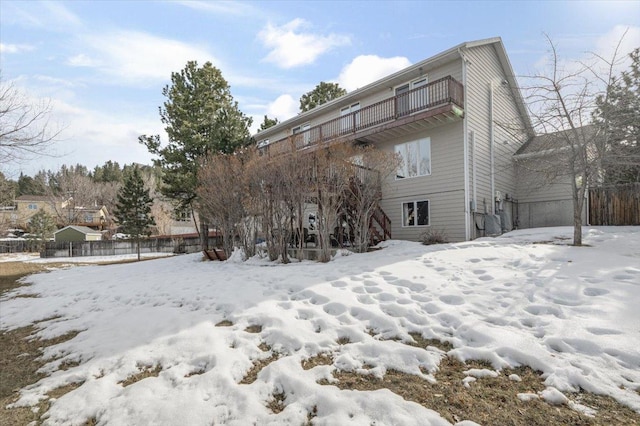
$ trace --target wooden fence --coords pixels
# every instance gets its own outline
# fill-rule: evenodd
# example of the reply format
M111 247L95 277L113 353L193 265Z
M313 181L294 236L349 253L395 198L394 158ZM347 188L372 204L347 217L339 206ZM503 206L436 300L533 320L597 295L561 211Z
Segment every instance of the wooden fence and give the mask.
M47 242L44 250L40 252L42 258L59 257L100 256L109 256L131 254L137 253L137 243L133 240L106 240L104 241L66 242ZM143 239L140 243L140 253L193 253L201 251L201 245L199 237L194 237L181 238L164 237ZM213 247L221 244L221 237L209 237L209 245Z
M590 225L640 225L640 182L620 185L592 188L589 191L589 221Z

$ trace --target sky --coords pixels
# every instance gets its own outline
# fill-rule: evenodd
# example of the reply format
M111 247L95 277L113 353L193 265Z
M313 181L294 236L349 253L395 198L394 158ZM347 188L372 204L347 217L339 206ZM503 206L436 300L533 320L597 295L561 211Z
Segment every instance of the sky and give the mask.
M322 81L336 82L350 91L463 42L501 36L517 76L530 74L543 63L549 49L544 34L548 34L558 46L561 56L569 60L586 58L589 51L604 54L612 51L623 32L628 29L622 48L627 51L640 45L640 1L578 2L547 1L479 2L287 1L283 2L169 1L54 1L46 2L1 0L0 5L0 67L3 84L13 84L31 104L50 103L50 125L61 132L45 156L0 166L4 174L14 179L21 173L32 175L42 169L57 170L61 165L82 164L91 169L112 159L122 165L132 163L150 164L153 157L138 141L139 134L159 134L166 140L158 109L166 99L161 90L170 83L171 72L179 72L189 60L209 61L221 70L241 111L255 119L251 130L254 134L265 115L283 120L298 113L300 96Z
M468 242L425 246L416 242L390 240L379 244L382 249L360 255L340 250L330 263L294 262L286 265L256 256L243 263L237 250L227 262L203 262L201 253L127 264L68 267L68 261L103 262L118 258L99 257L32 259L36 262L64 262L66 267L27 277L24 285L2 296L2 327L9 330L37 323L36 339L57 339L43 351L41 371L49 375L20 391L17 406L34 406L48 399L47 425L83 424L92 417L97 424L152 425L302 425L312 416L314 425L364 425L446 426L453 417L457 426L503 423L507 413L520 424L539 424L546 414L544 401L564 407L550 408L559 413L569 409L590 415L599 414L600 425L622 411L615 405L593 403L583 392L609 396L640 414L640 310L640 227L630 227L583 227L586 247L570 246L572 227L553 227L513 231L496 238L483 238ZM358 391L337 388L333 372L344 371L381 378L391 370L396 370L387 383L406 379L405 398L388 390ZM446 353L451 359L487 361L486 367L464 369L465 378L437 372ZM464 403L430 404L438 413L411 401L411 388ZM525 365L541 373L541 391L526 378L519 386L511 368ZM501 410L493 410L497 421L485 416L498 398L488 388L500 387ZM279 394L284 410L274 414L265 405ZM51 398L51 390L73 384L63 397ZM303 369L303 362L322 353L325 360ZM570 424L587 423L589 419L574 412ZM450 343L449 347L433 342L417 341L415 336ZM158 373L141 379L145 365ZM250 368L261 363L259 373L251 378ZM477 410L463 414L460 409L466 405ZM0 261L20 257L0 255ZM343 380L342 387L358 386Z

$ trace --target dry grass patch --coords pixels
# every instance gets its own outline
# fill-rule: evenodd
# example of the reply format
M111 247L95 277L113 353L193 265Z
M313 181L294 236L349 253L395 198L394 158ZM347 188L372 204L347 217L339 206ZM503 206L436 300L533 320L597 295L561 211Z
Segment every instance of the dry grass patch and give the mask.
M419 333L412 332L408 334L413 338L414 342L404 342L405 344L416 347L425 348L429 346L435 347L445 352L447 352L453 349L453 345L449 342L445 341L441 341L436 339L426 339Z
M256 360L251 368L239 383L242 384L250 384L255 382L260 371L267 366L273 362L279 359L281 355L277 353L273 353L270 357L266 358L267 359Z
M444 357L435 375L437 383L433 384L419 377L390 369L382 379L350 372L339 371L333 372L338 383L330 383L324 379L318 383L325 385L334 384L341 389L368 391L386 388L407 400L416 402L439 413L450 422L454 423L464 420L471 420L480 424L500 426L565 425L640 425L640 415L609 398L585 393L566 395L576 402L598 410L594 418L588 417L565 406L553 406L539 399L525 402L519 400L516 394L529 392L536 393L546 388L538 372L526 367L503 371L495 378L481 378L471 383L469 388L465 388L462 381L466 376L463 371L473 368L490 368L486 362L471 361L465 364L448 357ZM522 379L518 382L508 379L510 374L516 374Z
M162 368L159 364L155 366L138 366L139 372L128 377L124 380L117 383L122 384L123 388L129 386L144 379L151 377L157 377L162 370Z
M220 322L214 325L217 327L228 327L233 326L233 323L230 321L225 319L225 320L220 321Z
M262 330L262 325L249 325L245 330L246 332L251 333L260 333Z
M41 359L45 347L57 344L71 339L79 333L73 332L47 340L28 338L38 331L34 325L8 331L0 331L0 419L0 423L10 425L26 425L32 422L40 423L40 416L49 409L50 400L43 401L37 406L35 411L30 407L7 408L8 405L17 401L19 397L19 390L42 379L45 375L37 371L47 362ZM56 389L47 394L52 398L58 398L81 385L75 384Z
M304 370L308 370L317 366L322 365L333 365L333 357L329 354L325 353L321 353L302 361L301 365Z
M267 402L267 406L274 414L278 414L284 410L286 406L284 403L286 396L284 392L279 392L273 394L271 399Z
M337 339L337 343L340 345L346 345L350 343L351 343L351 341L349 337L344 336Z

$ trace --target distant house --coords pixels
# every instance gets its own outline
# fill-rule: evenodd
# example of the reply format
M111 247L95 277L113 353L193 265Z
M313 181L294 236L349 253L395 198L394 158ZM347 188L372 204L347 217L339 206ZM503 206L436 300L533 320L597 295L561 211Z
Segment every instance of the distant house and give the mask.
M54 238L55 242L71 242L94 241L98 241L102 239L102 233L100 232L84 226L79 226L71 225L63 228L59 230L54 233Z
M86 207L74 205L73 199L61 200L49 196L33 195L22 195L16 198L13 205L0 208L0 222L16 228L23 228L28 229L30 218L40 211L43 211L53 218L58 227L62 227L70 223L74 225L83 226L98 230L103 230L107 229L111 226L112 221L106 207L102 206Z
M500 37L463 43L436 55L262 131L254 136L258 146L265 155L275 155L292 150L330 149L333 144L348 143L371 145L381 150L401 155L402 163L396 174L388 179L382 193L381 208L391 223L391 239L419 240L421 234L432 229L445 232L450 241L470 240L485 234L485 222L499 223L498 230L509 230L514 224L516 181L513 155L530 136L524 129L531 129L529 117L504 46ZM523 131L506 131L506 127ZM496 125L507 122L509 126Z

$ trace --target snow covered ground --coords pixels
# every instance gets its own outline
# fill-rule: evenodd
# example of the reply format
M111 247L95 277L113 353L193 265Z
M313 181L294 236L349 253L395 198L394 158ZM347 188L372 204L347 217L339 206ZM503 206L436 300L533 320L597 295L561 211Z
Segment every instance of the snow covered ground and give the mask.
M335 368L382 376L388 368L419 375L430 381L444 353L435 348L415 348L390 339L411 340L410 331L452 343L450 354L462 360L479 359L490 361L495 369L527 365L542 372L548 389L539 395L551 402L563 402L563 393L582 390L609 395L640 413L640 227L585 228L585 247L569 247L572 228L552 228L516 231L498 238L426 247L413 242L387 241L383 250L361 255L341 255L328 264L306 262L281 265L254 258L246 262L201 262L201 255L186 255L146 262L106 266L81 266L28 277L29 286L20 288L1 300L1 328L15 328L43 320L38 337L49 338L74 330L84 330L71 340L46 349L48 377L22 391L18 405L34 404L54 388L70 383L84 383L52 403L47 424L79 424L92 417L109 424L201 425L210 424L303 424L315 406L314 424L374 424L433 425L450 424L436 413L385 390L371 392L351 391L316 383L321 379L333 380L332 372ZM282 355L260 372L255 383L239 383L256 360L269 358L276 352ZM125 387L120 383L146 366L161 366L161 373ZM300 362L319 353L333 353L335 363L304 370ZM265 406L274 393L285 393L284 410L276 415ZM60 363L81 362L67 371L57 370ZM6 299L17 294L35 294L41 297ZM245 331L251 324L263 327L257 334ZM234 324L226 327L215 325L226 318ZM495 374L482 370L473 377Z

